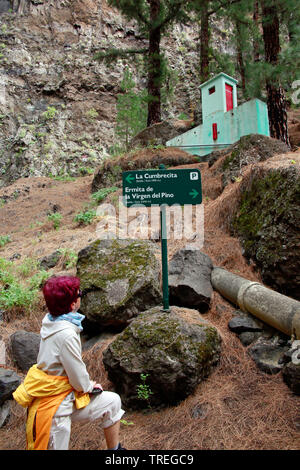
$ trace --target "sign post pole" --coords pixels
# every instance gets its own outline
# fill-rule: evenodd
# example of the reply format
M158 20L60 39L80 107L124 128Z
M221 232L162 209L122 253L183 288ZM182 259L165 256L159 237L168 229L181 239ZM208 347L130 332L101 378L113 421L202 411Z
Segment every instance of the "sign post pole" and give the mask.
M167 242L166 211L166 205L160 206L161 238L161 246L162 268L162 276L163 298L163 311L169 311L169 302L168 279L168 259Z
M167 237L166 214L166 205L164 204L160 206L160 217L161 239L161 247L162 269L162 275L163 297L163 311L169 311L169 300L168 277L168 260L167 241ZM159 169L165 169L165 165L160 164Z

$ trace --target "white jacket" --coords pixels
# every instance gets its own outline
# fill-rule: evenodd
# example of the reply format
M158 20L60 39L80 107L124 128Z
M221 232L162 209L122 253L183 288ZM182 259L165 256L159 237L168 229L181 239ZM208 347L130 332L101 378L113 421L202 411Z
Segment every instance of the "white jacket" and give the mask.
M43 319L40 333L41 337L40 347L37 362L39 368L51 375L67 376L71 385L76 391L89 392L93 389L94 382L91 381L85 365L82 359L82 354L80 334L80 329L75 325L68 321L64 320L51 321L47 314Z

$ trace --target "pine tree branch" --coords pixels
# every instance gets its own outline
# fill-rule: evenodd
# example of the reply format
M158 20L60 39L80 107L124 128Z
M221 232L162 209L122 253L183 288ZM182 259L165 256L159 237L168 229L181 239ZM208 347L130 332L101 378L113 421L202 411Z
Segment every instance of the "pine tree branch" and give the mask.
M122 2L119 1L121 0L108 0L108 4L115 7L121 11L122 11L122 13L130 18L134 18L138 21L139 19L141 23L147 26L148 29L151 25L149 20L143 13L143 2L140 0L135 0L130 4Z
M208 15L209 16L210 16L215 13L219 11L220 9L224 7L228 7L234 4L239 3L242 1L240 0L228 0L224 2L220 2L220 3L215 9L211 10L207 13Z
M162 21L158 26L158 27L163 28L168 24L173 21L174 17L175 19L178 14L178 11L180 11L183 5L190 2L186 1L179 0L181 1L179 1L174 3L172 7L170 8L169 13Z
M110 48L105 51L100 51L94 55L93 59L96 60L100 61L105 60L109 62L112 62L117 60L120 58L125 58L131 55L140 54L144 54L148 53L148 48L138 49L122 49Z

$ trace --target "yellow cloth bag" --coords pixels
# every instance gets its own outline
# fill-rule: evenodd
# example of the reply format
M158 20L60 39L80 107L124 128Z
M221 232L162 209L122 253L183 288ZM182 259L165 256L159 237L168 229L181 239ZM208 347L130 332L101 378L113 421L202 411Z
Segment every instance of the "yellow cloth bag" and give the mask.
M28 409L26 428L27 450L47 450L49 439L52 419L62 401L71 391L75 392L75 405L77 409L83 408L89 404L90 400L89 394L75 391L70 384L67 377L50 375L41 370L35 364L29 370L22 384L16 390L13 394L14 399L22 406Z

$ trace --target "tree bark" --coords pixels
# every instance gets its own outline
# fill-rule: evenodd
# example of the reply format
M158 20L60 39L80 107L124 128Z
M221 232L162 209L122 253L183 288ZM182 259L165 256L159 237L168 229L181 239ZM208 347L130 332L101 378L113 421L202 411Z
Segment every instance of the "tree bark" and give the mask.
M203 83L209 79L209 47L210 39L209 14L208 8L209 6L209 0L205 0L201 11L200 24L201 29L200 32L200 83Z
M290 146L288 132L287 119L286 102L283 89L280 84L270 78L266 79L267 100L270 128L270 133L271 137L281 140ZM273 65L277 65L280 50L279 27L279 21L277 8L274 0L261 0L262 12L263 19L262 17L263 36L265 52L265 61Z
M275 86L268 82L267 81L266 87L268 99L267 106L268 104L268 109L270 128L270 133L271 137L281 140L290 146L287 121L286 101L285 97L284 92L281 86Z
M235 24L236 22L237 42L237 61L238 69L240 73L241 77L241 82L243 94L245 97L246 83L246 77L245 79L246 74L244 61L243 52L243 41L242 37L241 28L242 27L238 19L236 19Z
M149 35L149 53L148 57L149 63L148 88L148 114L147 127L161 121L161 107L162 63L160 52L161 30L159 26L157 26L160 10L160 0L148 0L150 4L150 15L151 27Z
M257 29L259 29L259 1L257 0L255 0L254 3L253 19L255 26L256 24ZM259 62L260 58L259 53L259 41L255 38L253 42L253 54L254 62Z

